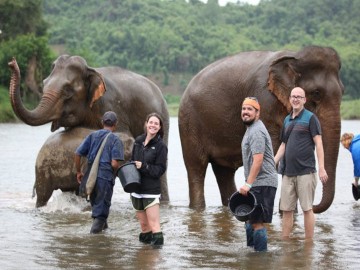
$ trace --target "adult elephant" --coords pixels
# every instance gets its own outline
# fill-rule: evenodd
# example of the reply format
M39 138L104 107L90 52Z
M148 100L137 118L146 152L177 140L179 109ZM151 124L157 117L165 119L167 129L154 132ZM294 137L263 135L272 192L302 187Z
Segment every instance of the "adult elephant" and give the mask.
M93 68L88 66L85 60L79 56L62 55L54 61L51 73L43 82L43 95L37 107L31 111L25 108L21 100L20 91L20 71L15 58L9 64L12 72L9 91L12 106L15 113L22 121L29 125L36 126L51 122L51 131L55 131L60 127L68 128L77 127L83 127L91 129L102 129L101 118L106 111L114 111L118 117L117 131L122 132L134 138L144 132L144 126L146 115L152 112L157 112L162 116L164 123L164 142L168 143L169 117L166 103L160 89L148 79L138 74L118 67L109 67ZM161 179L162 200L169 201L166 173Z
M271 135L274 152L276 152L280 144L280 133L284 118L291 110L289 99L290 91L296 86L302 87L306 92L307 103L306 108L315 113L318 117L322 125L325 162L325 167L329 177L328 182L323 185L323 193L320 203L313 208L315 213L320 213L328 209L333 201L335 190L335 179L338 154L341 123L340 114L340 105L344 88L339 76L341 64L339 57L334 49L314 46L309 46L297 52L287 51L259 51L245 52L216 61L203 69L192 79L183 95L179 110L179 128L184 160L188 175L190 202L190 207L197 208L205 208L204 189L204 181L207 165L211 163L220 191L223 205L227 205L229 197L236 189L234 178L235 171L243 165L241 150L241 142L246 129L241 120L241 104L245 97L254 96L258 98L261 105L261 118Z
M60 189L64 192L70 192L70 191L78 193L79 185L76 179L76 170L74 160L74 153L76 149L87 135L88 135L95 130L83 128L72 128L51 135L46 141L40 150L37 157L35 167L35 180L33 196L34 197L36 193L36 207L41 207L46 205L54 190ZM124 144L124 151L125 161L130 159L134 142L134 138L130 137L125 133L121 132L114 132ZM82 159L83 169L87 165L86 159Z

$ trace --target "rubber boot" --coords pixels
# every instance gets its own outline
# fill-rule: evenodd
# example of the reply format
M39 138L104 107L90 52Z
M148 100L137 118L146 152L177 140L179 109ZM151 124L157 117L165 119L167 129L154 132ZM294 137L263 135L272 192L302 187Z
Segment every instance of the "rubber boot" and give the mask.
M155 248L160 247L162 246L164 242L163 233L161 232L156 232L158 233L153 233L152 236L151 245Z
M105 221L103 229L105 229L103 230L108 229L108 224L106 219Z
M261 228L263 229L255 230L253 235L254 247L255 251L267 251L267 232L266 228Z
M247 242L247 246L252 247L254 247L254 231L251 224L247 223L245 223L246 234Z
M141 232L139 235L139 241L144 243L147 244L151 244L152 238L152 233L150 230L149 232L143 233Z
M99 219L100 218L95 218L92 225L90 232L92 234L96 234L101 232L104 228L105 224L105 220Z

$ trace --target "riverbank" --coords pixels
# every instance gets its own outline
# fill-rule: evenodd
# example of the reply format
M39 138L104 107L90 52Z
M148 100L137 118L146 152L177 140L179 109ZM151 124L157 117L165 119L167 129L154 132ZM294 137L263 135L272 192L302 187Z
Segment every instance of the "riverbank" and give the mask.
M8 93L8 89L0 86L0 123L13 122L17 120L11 106ZM360 119L360 99L356 100L350 100L342 101L341 106L341 118L344 120L353 120ZM169 114L174 117L178 115L178 110L181 98L181 96L177 95L169 94L165 94L164 96L168 105Z

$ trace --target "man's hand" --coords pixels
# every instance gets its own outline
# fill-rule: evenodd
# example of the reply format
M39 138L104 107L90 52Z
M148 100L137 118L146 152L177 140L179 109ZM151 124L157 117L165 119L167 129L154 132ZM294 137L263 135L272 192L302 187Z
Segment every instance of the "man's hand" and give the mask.
M246 196L247 196L248 191L249 193L250 188L250 186L249 188L246 184L244 185L241 187L240 186L239 193Z
M320 168L319 171L319 176L320 180L323 184L327 182L328 178L328 176L326 170L324 168Z
M80 185L82 180L82 179L84 175L82 172L77 172L76 175L77 181Z

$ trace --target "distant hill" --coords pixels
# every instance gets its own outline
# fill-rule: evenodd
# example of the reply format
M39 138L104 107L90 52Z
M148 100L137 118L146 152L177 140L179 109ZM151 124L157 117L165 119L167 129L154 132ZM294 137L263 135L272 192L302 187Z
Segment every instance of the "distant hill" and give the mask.
M232 4L222 7L217 4L217 0L209 0L206 4L197 0L186 1L182 0L163 1L159 0L69 0L65 1L43 0L43 11L45 19L49 24L49 31L50 44L60 52L82 55L92 66L115 65L136 71L159 81L163 89L176 83L177 87L173 92L181 93L187 85L188 79L208 64L222 57L242 51L253 50L279 50L284 48L297 50L306 45L314 45L331 46L339 52L343 62L342 77L347 89L346 94L355 97L360 97L360 52L359 48L360 40L359 29L360 0L302 0L292 1L284 0L260 1L260 5ZM177 74L188 74L183 77Z

